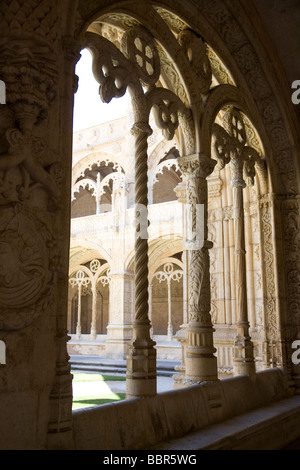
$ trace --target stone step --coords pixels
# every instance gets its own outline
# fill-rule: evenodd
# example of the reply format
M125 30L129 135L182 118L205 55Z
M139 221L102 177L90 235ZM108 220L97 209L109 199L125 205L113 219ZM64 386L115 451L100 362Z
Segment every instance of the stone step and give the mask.
M113 374L126 374L126 361L116 361L103 358L96 356L72 356L71 354L70 358L71 370L74 372L80 371L84 372L99 372ZM171 361L157 361L157 376L172 377L176 372L174 367L180 363Z

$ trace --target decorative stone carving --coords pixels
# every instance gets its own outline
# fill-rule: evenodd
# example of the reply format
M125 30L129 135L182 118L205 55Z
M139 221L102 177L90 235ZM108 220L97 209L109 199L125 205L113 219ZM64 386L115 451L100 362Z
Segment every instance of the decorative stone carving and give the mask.
M225 129L215 123L213 129L213 147L221 168L230 162L231 168L231 183L234 193L234 201L235 221L234 228L236 277L236 284L237 328L237 335L235 343L235 359L234 366L236 374L253 374L255 371L253 347L249 334L249 327L247 306L246 279L245 238L243 193L243 189L246 185L244 180L244 176L249 180L250 184L254 184L255 168L255 164L260 163L261 159L255 150L246 145L247 139L245 126L241 115L237 109L230 109L224 113L222 120Z
M149 335L150 325L148 314L148 239L147 229L148 221L148 190L147 183L148 163L148 137L153 133L149 123L150 110L154 109L157 125L163 130L164 136L168 139L172 139L179 124L178 113L186 113L186 109L180 99L171 91L154 87L160 75L160 63L158 53L152 36L145 28L135 27L125 32L121 41L121 51L104 38L91 33L86 34L87 46L92 51L94 58L93 68L95 77L100 82L100 95L102 100L107 103L114 97L121 97L128 87L131 93L134 116L134 124L131 131L135 138L135 211L137 224L135 246L135 312L133 342L128 358L127 381L128 388L127 392L129 396L149 394L155 393L156 383L155 356L154 344ZM143 356L144 360L143 371L140 363L137 359L137 354ZM145 393L145 378L148 383L148 389ZM150 87L149 91L144 92L143 86ZM141 221L142 216L144 230L142 230Z
M47 191L50 199L48 207L51 211L59 206L60 192L60 187L62 176L62 168L60 162L54 162L47 165L42 165L42 161L48 161L53 158L51 151L47 150L48 155L45 155L46 151L46 146L42 139L34 135L33 129L40 112L45 112L47 108L47 103L40 103L36 101L36 95L32 96L32 104L20 103L21 99L22 87L16 96L10 96L10 99L14 98L14 105L1 105L0 112L0 130L2 138L0 148L0 204L8 204L18 202L23 202L30 198L33 192L40 187ZM12 176L17 180L13 188ZM28 76L27 80L32 80ZM15 114L11 109L15 109Z
M128 60L124 56L110 41L103 37L91 33L87 33L87 48L90 49L93 55L93 72L100 85L99 91L102 102L109 103L114 98L122 97L125 93L129 84L132 79L132 68Z
M56 84L57 76L54 59L49 46L29 38L25 40L13 38L3 46L0 60L1 64L1 74L7 86L7 104L0 106L0 197L1 237L2 255L6 260L2 265L0 296L1 300L0 329L17 329L26 327L42 314L49 302L53 286L54 273L59 269L59 253L58 240L54 240L51 216L60 206L60 194L62 179L62 167L55 153L47 145L46 138L37 126L45 120L56 93ZM14 26L23 27L22 20L39 10L46 23L49 19L47 8L44 1L40 7L36 5L26 8L20 1L20 9L16 14ZM46 51L50 52L48 63L45 57ZM55 244L56 249L52 256L51 249ZM10 3L9 9L16 7Z
M191 235L186 243L188 262L189 283L188 292L188 307L189 323L187 328L188 342L186 349L186 377L187 383L208 380L217 380L217 367L213 344L213 332L210 313L210 282L208 249L212 247L212 243L207 240L207 176L212 172L216 162L208 157L201 155L193 155L186 157L180 157L178 161L179 167L185 178L186 184L186 202L190 211L189 219L191 228ZM199 220L197 216L197 208L201 204L204 208L204 216L201 222L203 226L203 240L198 241L198 226Z
M289 342L293 341L296 337L296 333L299 329L300 320L299 316L300 306L300 259L299 255L300 243L300 198L298 196L294 198L289 198L282 201L282 214L284 214L283 231L283 236L285 243L284 258L285 274L285 278L288 302L288 322L286 334Z
M212 71L210 61L207 55L207 48L202 39L196 35L191 29L186 29L179 33L178 40L187 55L192 68L194 71L197 78L197 83L199 87L201 93L207 94L210 88L212 79Z
M24 209L21 204L15 204L1 209L0 253L1 257L0 292L0 329L18 329L23 328L30 324L43 312L49 301L52 290L53 274L50 269L49 261L51 257L50 249L52 240L51 233L44 223L32 211Z
M169 262L163 266L163 271L156 271L150 281L151 282L154 277L158 279L159 283L166 281L168 289L168 320L167 335L169 340L172 340L173 336L172 316L171 295L171 282L174 281L178 282L182 279L183 275L183 271L179 269L174 270L173 263Z
M226 68L217 55L213 49L209 46L207 46L207 55L209 59L213 75L220 84L227 84L234 85L234 81L230 75L230 73Z
M121 43L121 49L124 54L129 60L134 67L136 75L141 81L144 86L154 86L158 80L160 75L160 61L158 53L154 43L153 36L144 28L140 27L138 28L130 29L123 35Z

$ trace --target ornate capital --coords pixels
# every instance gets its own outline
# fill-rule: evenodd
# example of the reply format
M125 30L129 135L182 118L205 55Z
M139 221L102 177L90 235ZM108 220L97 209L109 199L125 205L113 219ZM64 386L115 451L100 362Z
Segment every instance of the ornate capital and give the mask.
M195 154L187 156L178 158L178 163L180 170L186 177L195 176L206 179L213 171L215 166L217 162L209 157L205 155L201 154Z
M247 146L247 136L245 124L239 110L233 108L225 112L222 119L223 127L215 123L213 127L213 149L219 164L220 169L224 168L230 161L232 173L232 179L231 184L235 187L246 187L245 178L250 186L254 184L255 170L255 164L262 166L262 159L254 148Z

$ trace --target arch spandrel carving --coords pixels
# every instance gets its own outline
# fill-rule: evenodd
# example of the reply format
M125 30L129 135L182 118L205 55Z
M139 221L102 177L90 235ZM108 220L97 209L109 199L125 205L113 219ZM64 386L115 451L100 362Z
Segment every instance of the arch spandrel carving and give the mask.
M79 240L73 243L71 240L70 256L69 277L73 274L80 265L84 265L92 259L107 259L109 266L112 262L111 257L107 251L103 248L95 245L94 243L90 243L85 240Z

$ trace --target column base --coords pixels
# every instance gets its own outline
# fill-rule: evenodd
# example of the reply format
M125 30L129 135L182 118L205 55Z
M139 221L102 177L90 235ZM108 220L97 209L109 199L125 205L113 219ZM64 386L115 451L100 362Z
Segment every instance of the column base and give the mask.
M188 343L186 347L185 370L186 368L186 380L198 383L204 381L217 381L218 379L217 357L213 355L217 352L213 345L213 328L210 326L200 326L191 323L187 329L188 339Z
M132 339L132 325L109 325L107 328L107 332L108 334L105 345L105 354L108 359L119 359L123 360L127 357Z
M218 381L217 362L217 358L215 357L199 356L190 358L187 351L186 362L186 367L185 382L191 383L207 382Z
M138 338L132 343L127 359L126 390L126 398L142 396L151 396L156 395L157 391L156 353L156 349L154 347L156 343L149 337L149 326L145 324L144 329L145 333L148 332L148 337L144 338Z
M156 350L154 349L143 348L141 349L134 344L131 349L127 358L126 390L126 394L127 398L141 396L151 396L156 395L157 391L156 355Z
M146 378L139 379L130 377L132 378L127 378L126 389L126 398L142 397L149 396L153 396L157 394L157 381L156 377L152 379L144 379Z
M237 376L238 375L253 375L256 373L256 369L255 364L253 350L254 352L253 344L250 339L250 337L245 337L238 335L235 340L234 348L233 371L233 375Z

